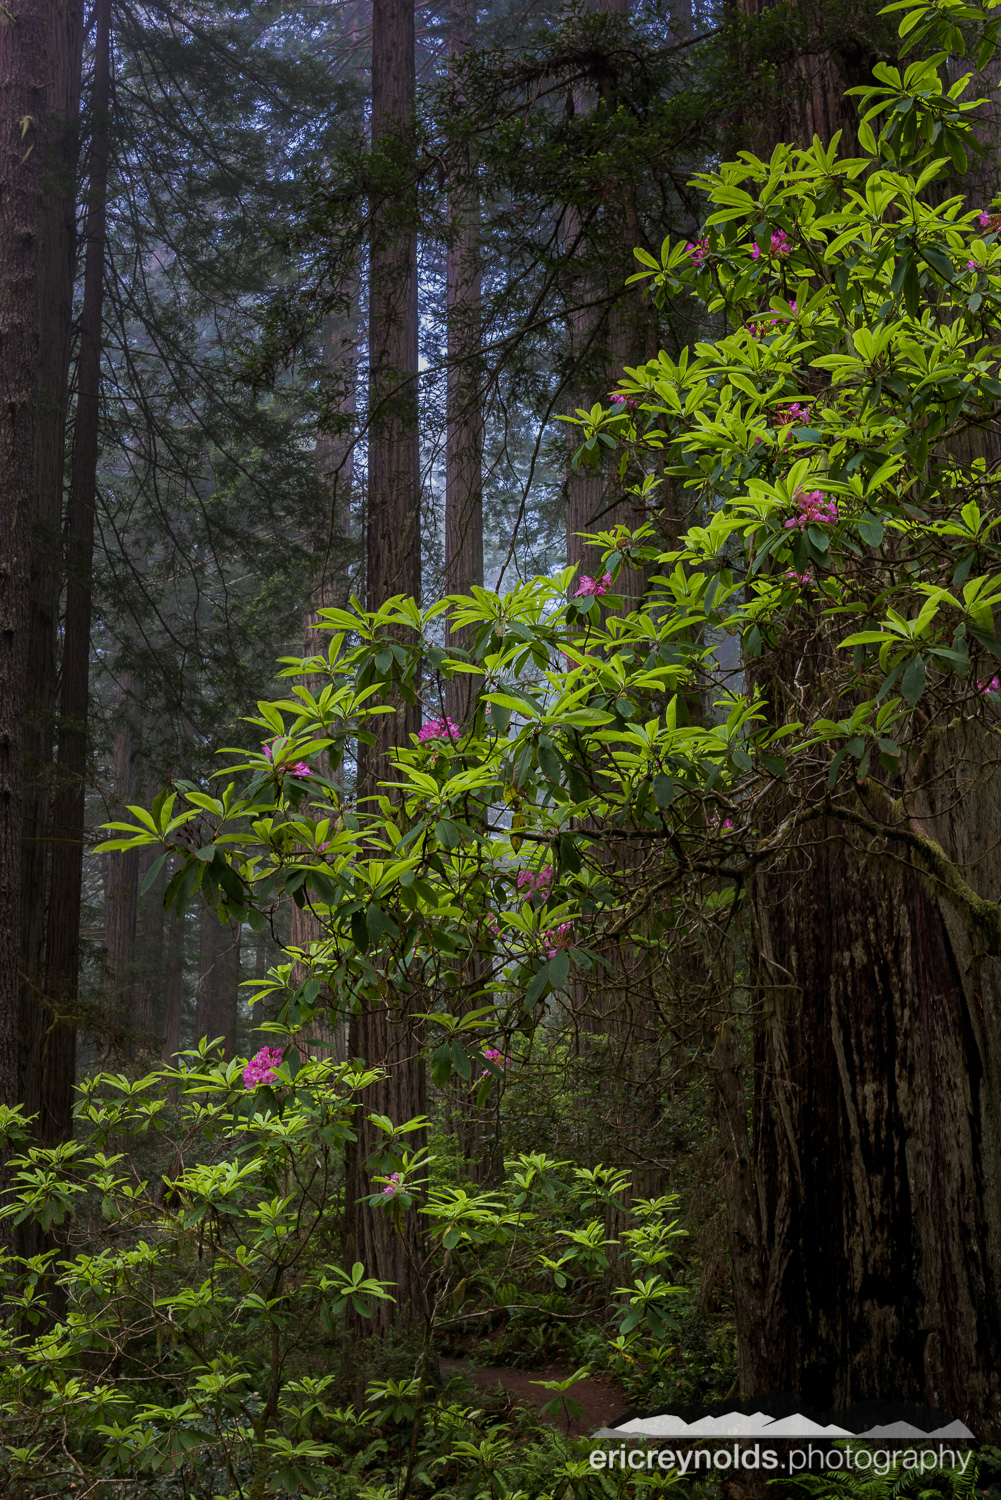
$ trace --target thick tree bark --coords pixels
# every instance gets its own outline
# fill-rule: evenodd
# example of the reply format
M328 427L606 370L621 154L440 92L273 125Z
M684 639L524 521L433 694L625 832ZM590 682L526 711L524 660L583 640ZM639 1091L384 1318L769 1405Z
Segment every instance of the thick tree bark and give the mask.
M24 718L27 694L28 613L32 528L37 509L36 443L40 354L39 299L39 250L43 225L43 186L47 92L52 80L49 71L50 6L39 0L12 0L0 21L0 77L3 81L3 109L0 118L0 1104L13 1105L17 1100L19 1031Z
M724 1134L729 1150L731 1242L734 1254L741 1388L748 1395L782 1387L820 1408L875 1397L910 1399L940 1407L992 1442L1001 1430L1001 1064L1001 959L988 954L916 862L910 845L885 826L888 801L868 782L847 808L863 825L833 816L808 825L784 857L754 881L749 892L753 926L752 973L760 1017L754 1036L750 1133L733 1057L722 1068ZM980 894L995 900L1001 881L997 751L978 730L944 736L931 777L915 793L906 833L917 831L937 841Z
M483 421L479 363L476 357L481 341L481 275L479 263L479 207L475 189L466 183L453 196L450 206L450 241L446 257L448 365L446 400L445 560L445 592L464 594L483 582ZM476 13L472 0L451 0L448 50L453 65L475 43ZM467 714L470 678L458 674L445 686L446 715L460 724ZM462 648L464 632L448 629L448 644Z
M417 409L418 325L416 251L416 193L412 184L413 124L415 81L414 50L414 13L412 0L373 0L372 155L377 163L383 198L372 207L369 314L370 410L368 468L367 589L370 609L396 594L421 597L420 473ZM388 745L406 741L403 725L390 720ZM401 720L413 715L401 710Z
M45 1005L45 926L50 848L50 771L58 690L57 633L62 570L61 539L66 415L72 334L72 306L76 243L76 180L83 29L82 0L64 0L50 8L48 119L39 279L40 339L39 394L36 446L37 495L28 601L29 617L24 759L25 803L23 814L20 1096L30 1115L41 1111L42 1042L51 1017Z
M42 1068L42 1120L55 1139L70 1133L72 1090L75 1074L76 1018L79 978L79 931L81 914L87 758L91 606L98 441L110 98L111 0L97 0L94 13L95 49L91 105L92 119L83 302L79 326L78 390L67 519L66 584L56 789L53 810L53 847L46 959L46 994L53 1018L47 1029Z
M394 594L421 597L420 479L417 410L418 323L416 261L416 193L413 183L413 130L415 72L413 0L373 0L372 158L379 185L372 212L369 313L370 403L368 475L367 593L369 609L376 609ZM423 1111L424 1069L406 1004L394 997L351 1018L350 1055L387 1069L386 1079L371 1090L356 1115L357 1141L348 1147L346 1165L347 1238L350 1258L362 1259L369 1274L397 1284L399 1309L381 1303L371 1323L375 1333L398 1317L408 1321L413 1311L412 1267L420 1245L415 1214L408 1216L405 1234L394 1234L389 1217L358 1200L377 1189L365 1165L383 1138L363 1118L372 1109L400 1123ZM406 743L419 726L418 710L392 695L395 714L381 716L377 745L364 758L359 774L363 794L372 795L390 770L389 750Z
M847 88L870 82L872 65L879 58L879 49L864 37L865 29L877 33L879 5L864 6L836 31L831 12L806 0L799 0L785 11L788 21L785 33L775 36L767 63L758 67L765 94L757 117L740 121L740 145L768 157L779 140L806 147L816 134L826 144L841 130L840 152L847 156L857 153L857 110L854 100L844 98ZM777 0L743 0L744 15L758 19L777 8Z

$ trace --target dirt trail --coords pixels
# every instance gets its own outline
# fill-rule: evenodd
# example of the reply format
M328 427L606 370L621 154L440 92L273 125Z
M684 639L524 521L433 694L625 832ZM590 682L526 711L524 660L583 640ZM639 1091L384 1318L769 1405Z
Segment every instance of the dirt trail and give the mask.
M483 1367L465 1359L441 1359L442 1373L448 1376L461 1375L473 1381L477 1388L486 1392L497 1393L498 1389L515 1401L524 1402L537 1410L559 1394L532 1382L550 1380L566 1380L574 1371L557 1365L535 1370L501 1366ZM586 1436L602 1426L614 1425L627 1411L628 1402L610 1381L601 1377L586 1377L569 1388L568 1395L583 1408L581 1417L567 1425L566 1419L544 1418L571 1436Z

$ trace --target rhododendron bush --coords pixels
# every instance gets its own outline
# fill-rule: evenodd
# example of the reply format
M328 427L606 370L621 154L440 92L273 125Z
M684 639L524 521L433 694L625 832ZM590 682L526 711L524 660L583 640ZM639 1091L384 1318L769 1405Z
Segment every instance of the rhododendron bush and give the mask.
M179 1407L121 1416L113 1385L100 1416L123 1466L175 1462L230 1418L246 1471L298 1474L305 1489L323 1462L303 1412L323 1407L321 1386L298 1377L272 1393L276 1355L289 1319L363 1311L392 1290L322 1258L322 1219L336 1158L371 1074L322 1061L325 1030L361 1005L405 997L435 1086L480 1103L508 1086L561 1006L605 981L623 949L687 985L695 941L705 995L690 1035L692 1052L708 1053L748 1015L731 970L749 882L809 827L841 823L865 836L867 859L907 860L990 955L1001 951L1001 913L913 813L930 747L959 726L995 757L1001 587L995 469L977 435L1001 404L999 213L945 185L971 141L963 83L944 85L938 57L900 72L882 65L864 98L859 157L841 157L837 141L722 165L697 179L706 212L696 235L638 255L645 294L688 300L712 337L624 372L609 403L576 414L579 465L618 465L619 482L653 518L669 481L696 519L672 547L654 522L591 535L592 573L536 578L502 594L483 588L421 608L412 600L320 611L327 650L283 665L288 694L256 705L261 752L225 752L214 792L182 781L111 828L107 851L147 846L173 862L167 905L206 901L225 919L265 929L283 899L311 909L320 934L253 985L267 1047L214 1072L204 1055L153 1082L95 1081L80 1104L93 1139L22 1161L16 1210L58 1227L95 1191L112 1225L144 1227L125 1250L70 1255L54 1270L69 1295L69 1323L43 1336L9 1335L8 1364L43 1428L86 1347L107 1350L114 1340L92 1309L113 1295L138 1306L186 1375ZM379 1120L378 1212L422 1215L435 1231L422 1277L428 1326L481 1296L474 1272L485 1247L521 1242L525 1206L553 1174L551 1163L514 1162L496 1193L474 1192L406 1143L414 1122ZM622 1360L663 1359L671 1288L661 1275L671 1202L640 1203L613 1337ZM565 1286L568 1265L605 1275L604 1213L621 1182L573 1182L588 1222L534 1246L533 1269ZM133 1181L115 1144L123 1129L157 1130L170 1113L162 1085L181 1091L184 1139L165 1189ZM378 796L353 793L353 771L389 698L421 701L423 727L397 750ZM171 1235L208 1258L198 1278L162 1312L152 1290ZM444 684L461 676L470 709L460 724L446 714ZM261 1348L253 1382L236 1356L244 1334ZM36 1310L38 1266L21 1292L26 1316ZM81 1411L100 1404L87 1382Z

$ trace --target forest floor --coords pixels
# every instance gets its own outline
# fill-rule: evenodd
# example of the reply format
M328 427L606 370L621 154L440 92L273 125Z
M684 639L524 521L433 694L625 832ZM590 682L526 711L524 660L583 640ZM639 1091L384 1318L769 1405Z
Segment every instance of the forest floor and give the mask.
M554 1365L535 1370L506 1366L480 1366L467 1359L443 1358L440 1363L444 1375L460 1375L472 1381L478 1389L490 1395L506 1397L510 1404L526 1403L538 1411L559 1393L532 1382L566 1380L574 1373L572 1369ZM575 1383L567 1393L582 1409L581 1417L567 1424L567 1418L543 1418L570 1436L587 1436L600 1427L613 1425L625 1415L629 1405L626 1399L608 1379L589 1376Z

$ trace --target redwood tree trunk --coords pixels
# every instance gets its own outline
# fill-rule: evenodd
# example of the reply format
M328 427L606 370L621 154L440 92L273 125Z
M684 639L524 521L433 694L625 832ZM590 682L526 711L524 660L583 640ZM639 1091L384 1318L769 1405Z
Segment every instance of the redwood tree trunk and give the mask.
M37 506L36 442L40 351L39 302L39 249L43 219L43 182L47 93L51 83L49 67L49 7L40 0L11 0L0 25L0 76L4 84L0 139L0 1105L17 1102L23 786L23 729L27 696L28 610L32 526Z
M421 597L420 479L417 416L418 325L416 259L416 199L413 164L415 73L413 0L373 0L372 157L375 182L371 223L369 319L370 401L368 464L367 592L369 609L376 609L394 594ZM411 1317L414 1292L411 1271L419 1242L414 1213L403 1236L393 1233L389 1217L358 1200L377 1189L365 1164L384 1138L364 1121L372 1109L400 1123L423 1111L424 1071L408 1009L393 997L352 1017L349 1042L351 1055L387 1069L387 1079L371 1089L356 1115L357 1141L348 1147L346 1163L347 1236L351 1258L363 1260L368 1274L394 1282L398 1289L399 1309L381 1303L367 1328L376 1333L398 1316ZM418 710L393 694L396 714L381 716L377 742L360 767L361 792L370 796L390 771L388 753L392 746L406 743L419 726Z
M354 479L353 435L342 430L333 432L318 430L316 456L318 480L327 503L319 519L312 548L320 570L303 617L302 657L325 655L330 641L330 632L320 628L322 609L348 607L351 589L349 546L352 526L351 504ZM324 334L324 357L329 373L342 389L336 412L343 421L352 419L356 411L358 322L355 314L343 319L329 319ZM333 1024L320 1011L309 1027L308 1040L319 1042L319 1056L343 1058L346 1040L344 1019L340 1015ZM324 927L310 906L300 907L292 901L290 916L290 946L308 953L311 944L323 937ZM317 697L329 679L320 674L305 677L304 683ZM305 964L294 964L289 983L297 989L308 975ZM334 1001L329 991L319 997L319 1007L330 1006ZM328 756L317 762L324 775L329 775ZM263 936L256 947L263 956Z
M140 853L134 849L108 855L105 903L105 945L110 1005L109 1016L123 1037L131 1025L134 952L140 871ZM123 672L119 687L119 726L115 741L114 773L116 812L123 813L128 805L137 803L140 793L138 760L140 732L139 682L131 672Z
M202 918L196 1016L196 1045L204 1035L211 1041L221 1037L226 1060L235 1056L240 970L239 927L235 924L222 924L212 908L205 907Z
M132 1029L136 1053L141 1058L149 1059L161 1053L164 1041L165 1009L164 929L165 921L163 902L168 877L166 866L162 866L149 889L139 898L136 937L136 972L133 991L135 1001L133 1010ZM144 879L156 856L154 851L141 860L141 874Z
M446 405L445 552L445 593L466 593L483 582L483 516L482 491L483 423L479 364L477 360L481 329L481 274L479 264L479 208L475 190L467 184L459 189L450 205L451 234L446 263L448 359ZM453 64L475 42L476 10L472 0L451 0L449 50ZM460 725L467 713L470 678L458 674L445 686L445 713ZM449 644L462 648L464 632L449 629Z
M835 818L811 823L781 861L760 875L749 891L753 927L752 976L761 1016L754 1037L751 1130L733 1066L725 1067L723 1113L727 1136L741 1388L748 1396L781 1387L822 1408L880 1396L926 1402L966 1421L983 1440L997 1441L1001 1419L1001 960L983 954L952 908L939 901L899 840L859 833ZM979 893L994 900L1001 881L997 795L1001 765L980 736L951 732L925 789L916 791L911 825L940 843ZM879 792L863 787L854 809L881 823Z
M47 937L46 991L53 1018L47 1030L42 1069L42 1117L46 1131L58 1140L70 1132L75 1059L80 950L79 945L85 817L91 606L98 441L110 97L111 0L96 0L94 15L95 41L88 206L85 231L86 249L83 304L79 325L78 389L66 530L66 592L61 679L57 784L52 817L54 838Z
M167 952L164 985L164 1016L163 1020L164 1042L162 1055L165 1062L172 1063L181 1046L181 1027L183 994L185 943L185 932L184 917L173 907L167 921Z
M76 243L76 190L83 27L82 0L64 0L50 9L49 101L39 285L41 329L36 454L38 490L28 600L29 618L24 760L25 803L23 816L20 1095L28 1112L38 1116L41 1109L42 1044L51 1015L43 1001L45 989L45 924L50 846L50 768L58 688L57 632L62 571L62 524L65 434L72 327L72 307Z

